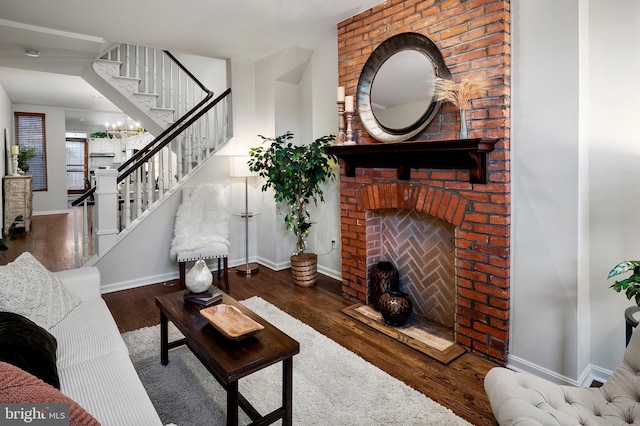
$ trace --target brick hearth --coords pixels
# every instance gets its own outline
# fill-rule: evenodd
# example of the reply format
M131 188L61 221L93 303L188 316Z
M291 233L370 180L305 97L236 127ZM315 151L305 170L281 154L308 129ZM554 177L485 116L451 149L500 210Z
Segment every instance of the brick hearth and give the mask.
M341 212L343 295L347 300L367 302L367 266L379 259L367 229L377 212L387 209L410 209L442 219L454 227L455 264L455 327L456 341L470 351L502 364L506 363L509 334L510 257L509 68L510 60L509 1L455 0L443 1L391 0L338 24L339 84L346 87L347 95L355 95L359 74L369 55L381 42L394 35L409 31L418 32L430 38L441 50L454 79L458 80L471 73L481 72L489 79L490 87L487 98L474 100L468 114L469 138L498 138L495 149L487 155L487 184L471 183L469 170L412 169L410 181L399 180L396 169L374 168L357 168L353 178L346 175L343 162L341 172ZM415 137L411 141L456 140L460 122L458 111L451 105L443 105L439 113L422 134ZM357 120L354 125L361 137L360 143L374 143Z

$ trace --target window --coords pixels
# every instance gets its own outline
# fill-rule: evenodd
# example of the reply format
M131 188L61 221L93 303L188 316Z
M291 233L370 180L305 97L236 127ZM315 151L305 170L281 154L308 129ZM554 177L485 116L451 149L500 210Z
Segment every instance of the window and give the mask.
M45 114L36 113L14 112L15 132L15 140L20 149L27 148L35 148L35 156L28 161L29 167L29 174L33 175L32 182L32 187L33 191L47 191L47 185L46 149L45 126Z
M86 190L85 185L87 181L87 169L86 165L87 161L86 150L86 139L71 138L67 137L66 142L66 160L67 182L67 190L69 194L82 193Z

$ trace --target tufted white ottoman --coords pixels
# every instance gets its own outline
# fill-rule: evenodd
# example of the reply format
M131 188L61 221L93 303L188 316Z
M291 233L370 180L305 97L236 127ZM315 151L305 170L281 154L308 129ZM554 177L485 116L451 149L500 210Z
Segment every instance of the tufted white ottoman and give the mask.
M640 333L634 333L624 355L623 362L614 372L608 381L601 388L588 388L557 385L535 376L525 373L520 373L501 367L494 368L486 375L484 385L494 414L500 426L513 425L523 426L536 425L587 425L610 426L634 424L640 425Z

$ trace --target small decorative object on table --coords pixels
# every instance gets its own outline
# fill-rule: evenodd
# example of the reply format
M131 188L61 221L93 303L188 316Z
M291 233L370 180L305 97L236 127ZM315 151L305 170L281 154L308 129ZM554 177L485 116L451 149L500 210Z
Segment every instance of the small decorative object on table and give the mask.
M205 306L209 306L218 302L222 300L222 293L218 291L216 287L210 286L205 292L195 293L189 290L185 290L183 298L187 302L200 304Z
M19 146L17 145L12 145L11 147L12 167L12 175L15 176L19 176L18 168L18 164Z
M437 101L453 103L460 111L460 118L461 122L460 131L460 139L466 139L468 136L467 131L466 112L470 105L471 99L480 95L486 91L488 84L487 80L481 76L478 75L462 79L459 83L452 80L437 77L435 80L434 92L434 96Z
M194 293L201 293L207 291L211 285L213 280L212 274L204 260L200 259L195 262L194 265L186 276L185 281L185 285L187 289Z
M344 117L345 107L345 88L341 86L337 88L337 100L339 121L338 122L338 133L336 141L336 145L342 145L345 141L346 137L345 132L345 121Z
M232 340L238 340L255 334L264 329L263 326L244 314L237 308L231 305L223 304L217 305L202 309L200 312L206 320L210 322L216 329L226 337Z
M406 323L413 308L412 303L407 294L397 291L391 291L382 295L379 300L379 308L385 323L391 326L398 327L402 326Z
M355 145L356 141L353 138L352 123L354 111L355 111L354 106L354 96L346 96L345 99L346 126L346 140L343 145Z

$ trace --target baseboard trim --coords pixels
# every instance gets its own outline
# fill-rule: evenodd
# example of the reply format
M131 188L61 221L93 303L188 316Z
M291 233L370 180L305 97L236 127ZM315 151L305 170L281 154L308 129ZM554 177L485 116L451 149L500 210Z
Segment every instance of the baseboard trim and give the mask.
M178 278L178 271L174 272L161 274L145 277L141 279L125 281L103 285L101 287L101 294L109 293L117 291L125 290L168 281L173 280Z
M507 367L515 371L528 373L545 379L556 384L565 385L587 387L591 385L594 380L603 383L611 376L612 371L590 364L585 368L577 379L573 379L555 372L519 357L510 355L508 360Z
M591 364L589 366L589 377L587 385L591 385L592 381L597 381L601 383L605 383L610 377L613 373L613 371Z
M260 257L257 261L258 263L276 271L278 271L292 267L290 261L276 263ZM332 269L326 267L322 265L318 265L318 273L320 273L331 278L341 281L342 279L341 271L336 271Z
M107 284L101 286L101 292L102 294L125 290L177 279L179 275L176 264L176 270L171 272L150 276L139 279ZM277 264L261 258L256 259L250 259L250 261L277 271L290 268L290 262L285 262ZM341 275L335 271L325 267L319 266L318 272L331 278L341 280ZM231 269L237 266L245 264L245 260L235 259L237 260L229 260L229 269L231 274ZM216 271L216 265L210 264L213 271Z
M341 272L339 272L321 265L318 265L318 272L333 279L340 281L342 281L342 277Z
M52 215L65 214L67 214L71 211L69 210L54 210L52 211L46 211L32 212L32 216Z
M103 294L117 291L130 289L144 286L178 279L179 275L177 264L176 265L176 270L171 272L146 277L136 280L125 281L103 285L101 287L101 293ZM234 272L230 270L237 266L245 263L244 259L235 261L229 260L229 273ZM217 264L215 259L207 261L212 271L217 271Z

